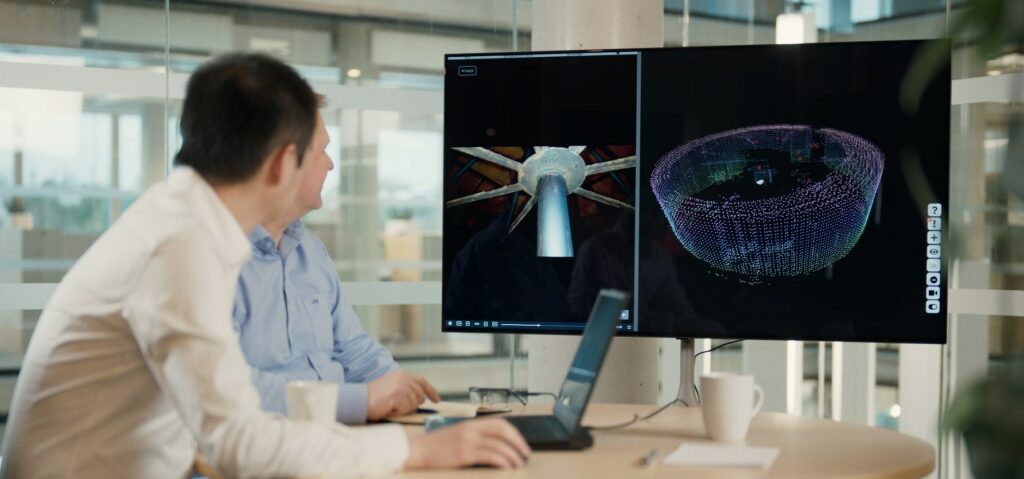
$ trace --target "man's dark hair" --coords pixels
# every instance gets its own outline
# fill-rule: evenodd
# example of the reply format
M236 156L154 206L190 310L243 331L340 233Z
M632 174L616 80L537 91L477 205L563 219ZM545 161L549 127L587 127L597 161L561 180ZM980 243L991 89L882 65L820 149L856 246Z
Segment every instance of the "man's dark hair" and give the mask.
M261 167L264 159L276 149L289 144L295 144L299 165L315 129L319 99L310 86L293 68L269 56L258 54L229 54L210 61L195 71L189 80L180 125L183 144L175 159L176 165L188 165L210 182L234 183L248 180Z

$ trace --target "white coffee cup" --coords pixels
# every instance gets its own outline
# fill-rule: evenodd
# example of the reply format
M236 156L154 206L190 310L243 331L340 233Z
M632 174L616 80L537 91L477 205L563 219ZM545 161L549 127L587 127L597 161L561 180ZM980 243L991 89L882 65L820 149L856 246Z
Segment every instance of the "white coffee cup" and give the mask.
M745 439L752 417L758 413L763 405L764 393L762 387L755 384L753 375L722 372L716 372L701 377L701 408L706 432L711 439L716 441L737 442Z
M289 418L295 420L331 424L335 422L338 397L338 384L331 382L309 381L294 381L287 384L286 395L286 400Z

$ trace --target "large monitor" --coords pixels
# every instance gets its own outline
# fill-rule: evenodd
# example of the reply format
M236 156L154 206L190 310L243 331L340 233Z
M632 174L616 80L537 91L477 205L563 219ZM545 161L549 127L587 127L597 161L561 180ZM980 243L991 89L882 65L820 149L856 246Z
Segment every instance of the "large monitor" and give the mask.
M443 249L443 330L579 334L588 308L602 287L633 291L633 304L620 315L619 334L645 336L943 343L945 339L948 225L950 71L948 62L920 92L906 91L914 108L906 109L900 95L915 55L925 47L948 49L944 40L450 56L446 57Z

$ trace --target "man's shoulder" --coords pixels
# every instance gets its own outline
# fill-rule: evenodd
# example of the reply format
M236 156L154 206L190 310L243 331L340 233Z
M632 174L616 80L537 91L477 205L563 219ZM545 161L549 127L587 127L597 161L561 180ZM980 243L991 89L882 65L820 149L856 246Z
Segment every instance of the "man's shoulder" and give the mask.
M308 253L313 253L322 256L330 261L330 255L326 247L319 237L307 226L304 225L301 233L299 237L299 247L306 251Z
M331 257L324 243L308 227L303 233L297 246L305 260L303 267L296 269L287 269L290 277L285 281L294 282L296 274L303 276L301 283L311 285L321 293L330 295L337 294L340 289L340 279L334 261Z
M180 240L195 235L201 237L211 234L193 212L190 204L165 184L161 183L153 186L129 208L124 213L119 221L111 229L120 226L149 241L154 245L176 239Z
M133 254L147 257L169 245L200 243L205 243L210 234L199 221L189 214L187 209L171 202L150 191L133 204L113 225L104 232L90 250L116 249L122 251L122 255L126 259Z

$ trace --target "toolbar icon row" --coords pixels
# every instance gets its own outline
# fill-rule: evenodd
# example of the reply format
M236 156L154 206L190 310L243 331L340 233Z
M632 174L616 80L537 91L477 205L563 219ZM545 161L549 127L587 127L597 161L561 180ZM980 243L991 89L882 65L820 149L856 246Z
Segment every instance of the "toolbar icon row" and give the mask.
M941 269L942 213L943 208L941 203L928 203L927 208L927 216L926 225L927 229L926 238L927 243L926 252L926 267L925 312L929 314L937 314L941 312Z

